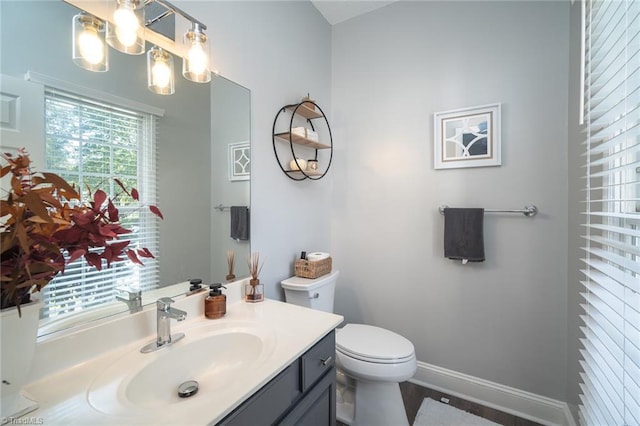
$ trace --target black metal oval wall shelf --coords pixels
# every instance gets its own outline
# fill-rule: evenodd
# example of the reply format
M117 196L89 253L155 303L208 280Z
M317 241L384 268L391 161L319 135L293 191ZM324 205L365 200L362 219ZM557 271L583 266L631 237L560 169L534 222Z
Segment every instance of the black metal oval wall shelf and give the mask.
M327 118L323 111L314 101L308 100L304 100L299 103L286 105L279 110L274 119L272 131L272 140L274 152L279 166L285 175L293 180L300 181L307 179L316 180L322 179L326 175L330 168L332 162L333 152L333 143L331 129ZM311 128L312 132L317 132L311 120L323 118L328 130L329 144L322 143L297 134L293 133L293 123L296 116L304 117ZM326 168L323 172L319 171L303 170L297 160L300 157L295 154L294 145L308 147L315 150L313 160L318 161L318 150L329 150L329 159ZM276 141L277 139L283 142L289 142L291 154L298 170L288 170L283 166L279 156ZM279 117L286 112L291 112L291 117L289 121L289 132L276 133L276 127ZM309 104L313 104L314 108L307 106Z

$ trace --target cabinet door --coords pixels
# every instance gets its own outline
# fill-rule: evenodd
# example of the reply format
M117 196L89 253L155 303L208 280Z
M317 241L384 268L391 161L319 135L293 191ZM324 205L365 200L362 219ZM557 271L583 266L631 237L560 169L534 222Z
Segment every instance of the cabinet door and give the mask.
M319 382L300 400L289 414L279 424L285 426L293 425L306 426L336 426L336 376L335 369L331 368Z

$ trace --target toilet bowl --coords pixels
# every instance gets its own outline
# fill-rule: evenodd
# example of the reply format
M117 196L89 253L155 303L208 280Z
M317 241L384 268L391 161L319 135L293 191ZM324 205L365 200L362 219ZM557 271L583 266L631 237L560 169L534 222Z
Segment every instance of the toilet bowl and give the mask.
M409 340L389 330L374 326L362 324L348 324L336 331L337 401L337 418L340 422L350 425L399 425L409 425L398 383L407 380L413 376L416 370L416 360L414 346ZM332 312L335 286L340 271L334 271L329 274L315 279L292 277L281 282L287 302L316 309Z

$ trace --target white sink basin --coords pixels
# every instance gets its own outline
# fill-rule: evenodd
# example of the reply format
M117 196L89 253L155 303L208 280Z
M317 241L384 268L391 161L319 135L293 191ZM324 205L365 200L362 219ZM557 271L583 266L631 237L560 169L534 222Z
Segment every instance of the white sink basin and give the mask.
M237 386L242 386L243 377L251 376L251 372L260 367L274 350L276 341L274 333L256 323L227 322L216 325L208 321L180 331L185 333L185 338L167 347L151 353L140 353L139 347L131 350L99 374L88 389L87 399L94 408L106 414L129 416L141 415L170 405L179 404L186 408L215 401L216 392L228 392ZM199 392L187 398L179 398L178 387L183 383L192 380L198 381Z

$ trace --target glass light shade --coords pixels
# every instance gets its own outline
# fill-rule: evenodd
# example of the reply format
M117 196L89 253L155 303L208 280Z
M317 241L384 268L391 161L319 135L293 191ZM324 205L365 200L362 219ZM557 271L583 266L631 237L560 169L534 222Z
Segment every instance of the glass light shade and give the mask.
M147 53L147 64L148 86L149 90L156 94L169 95L173 94L175 90L174 81L174 66L173 57L166 51L154 45Z
M81 13L73 17L73 44L72 57L75 64L84 69L96 72L103 72L108 71L108 50L104 42L104 23L100 20L86 13Z
M117 7L113 14L113 23L108 21L107 26L106 42L113 48L124 53L135 55L143 54L145 50L144 32L145 28L145 24L144 2L137 0L117 0Z
M209 66L209 46L207 37L202 31L198 24L194 24L194 28L186 32L183 38L184 46L186 54L183 58L183 66L182 73L184 77L190 81L204 83L210 82L211 78L211 74Z

